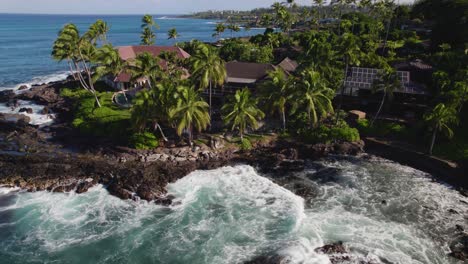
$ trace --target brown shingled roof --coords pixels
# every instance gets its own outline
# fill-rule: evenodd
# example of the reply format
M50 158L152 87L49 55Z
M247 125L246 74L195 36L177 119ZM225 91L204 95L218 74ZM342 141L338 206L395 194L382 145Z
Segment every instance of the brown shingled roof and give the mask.
M289 73L294 72L297 68L299 66L297 62L293 60L289 59L291 58L286 57L283 61L280 62L277 66L281 68L285 71Z
M227 82L243 82L247 83L251 82L252 83L260 80L265 78L269 71L275 70L275 66L271 64L252 63L232 61L227 63L226 62Z

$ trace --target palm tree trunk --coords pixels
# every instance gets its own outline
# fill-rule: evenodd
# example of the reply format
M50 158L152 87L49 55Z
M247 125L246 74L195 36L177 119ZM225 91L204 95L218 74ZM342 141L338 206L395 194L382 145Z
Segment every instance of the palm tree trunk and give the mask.
M378 117L379 116L385 102L386 95L386 91L384 91L384 94L379 108L378 111L374 117L372 123L371 121L371 126L373 126Z
M283 127L283 131L286 131L286 117L284 109L282 111L282 117Z
M349 65L349 60L347 56L345 60L346 62L345 71L343 84L342 85L340 97L340 100L337 111L336 112L336 125L338 122L339 113L342 107L344 94L345 89L346 81Z
M431 142L429 150L429 155L432 155L433 153L433 148L435 144L436 138L437 128L434 128L434 129Z
M386 54L385 53L385 51L387 44L389 33L391 20L390 19L387 23L386 37L385 38L384 45L382 51L382 55Z
M95 92L94 88L92 92L95 98L95 100L99 108L101 108L101 104L97 95L96 90Z
M155 131L157 128L160 132L162 136L164 141L167 142L168 140L165 135L161 127L157 121L155 124Z
M211 78L209 81L209 108L210 120L212 116L212 87Z

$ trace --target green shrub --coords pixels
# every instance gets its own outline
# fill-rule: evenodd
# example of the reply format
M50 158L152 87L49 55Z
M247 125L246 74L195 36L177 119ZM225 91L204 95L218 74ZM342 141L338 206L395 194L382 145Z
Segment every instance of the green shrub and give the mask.
M394 137L403 137L408 136L409 132L406 126L397 123L389 122L383 122L379 121L375 122L372 127L367 119L357 120L357 127L360 132L365 135L370 136L380 136L385 137L389 136Z
M145 150L157 148L159 146L159 142L155 135L153 133L147 132L143 132L145 133L136 133L132 135L131 140L131 147L141 150Z
M245 138L241 140L240 144L241 150L250 150L252 149L252 145L249 139Z
M130 141L128 137L130 130L130 120L131 114L129 109L121 109L112 102L112 93L107 92L99 93L98 94L102 107L97 107L94 96L90 93L82 89L62 89L61 94L63 96L72 99L74 102L74 118L72 122L73 127L77 129L82 133L87 135L109 139L125 144Z
M299 136L304 142L313 144L320 143L329 143L333 141L344 141L355 142L360 140L360 135L358 130L350 127L346 124L347 125L334 126L330 127L325 125L321 125L313 129L305 129L300 132Z

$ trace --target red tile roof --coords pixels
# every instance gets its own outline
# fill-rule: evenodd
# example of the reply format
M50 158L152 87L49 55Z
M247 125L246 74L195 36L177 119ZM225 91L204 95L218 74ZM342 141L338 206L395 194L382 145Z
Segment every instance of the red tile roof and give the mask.
M119 52L120 56L123 60L127 60L136 58L137 55L145 52L149 52L155 56L159 56L162 52L175 52L179 58L183 59L184 58L190 58L190 54L189 54L182 49L178 47L174 46L123 46L117 48Z
M172 52L176 54L179 59L185 59L190 58L190 54L189 54L179 47L173 46L123 46L117 48L120 56L123 60L131 60L136 58L136 56L142 53L147 52L151 53L155 57L159 56L163 52ZM131 73L122 72L117 76L115 77L114 82L130 82L131 78ZM162 60L160 62L161 67L164 69L167 67L166 61Z

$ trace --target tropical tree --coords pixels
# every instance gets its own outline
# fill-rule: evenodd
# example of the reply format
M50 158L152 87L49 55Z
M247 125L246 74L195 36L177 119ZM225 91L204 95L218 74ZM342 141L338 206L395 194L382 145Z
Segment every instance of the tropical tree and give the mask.
M121 58L119 53L111 44L107 44L96 50L95 56L95 60L97 64L94 70L93 82L100 79L105 76L110 76L114 77L118 76L121 72L126 72L129 66L127 62ZM128 100L124 91L124 87L121 87L126 100Z
M219 85L224 84L226 76L226 70L224 62L212 48L204 44L200 43L196 48L194 54L190 59L192 71L192 78L198 82L201 89L205 89L209 88L209 98L210 118L212 114L212 84Z
M98 40L102 41L102 43L107 44L107 34L110 29L107 23L103 20L99 19L89 27L89 30L85 33L84 37L88 39L91 43L96 44Z
M358 43L359 39L351 33L345 33L340 37L339 48L339 53L343 55L343 58L345 62L344 77L343 82L341 86L340 103L339 102L338 110L341 110L344 94L347 75L348 74L349 64L359 66L360 64L361 51ZM340 112L337 110L337 114ZM338 117L337 120L338 123Z
M188 134L189 145L192 145L193 135L193 131L194 129L200 132L206 129L210 124L211 119L208 111L209 105L202 99L197 91L192 87L182 86L178 86L178 92L179 96L177 99L177 106L169 111L169 117L176 121L176 132L180 137L185 130Z
M128 66L127 62L121 58L118 51L111 44L107 44L96 50L95 57L96 62L98 66L94 69L94 80L97 80L107 75L116 76L122 72L126 71Z
M176 39L180 36L177 31L176 28L173 28L169 30L168 33L168 39Z
M321 18L322 18L321 15L322 7L323 9L324 0L313 0L313 1L317 6L317 16L318 20L317 18L317 23L319 23Z
M142 30L141 39L141 44L144 45L153 45L155 44L156 36L154 32L154 29L158 29L159 27L156 23L151 15L144 15L142 19L142 23L141 26Z
M433 152L433 148L435 144L437 132L444 132L449 138L453 137L453 131L450 127L450 125L458 123L456 112L453 108L449 107L442 103L439 103L431 112L424 116L424 119L429 123L433 130L432 137L429 149L429 153L431 156Z
M298 89L296 95L296 99L306 110L310 128L316 125L319 121L319 117L325 117L328 113L332 113L334 112L332 104L332 100L335 94L333 90L328 87L319 72L309 69L302 71L297 82Z
M178 91L177 84L166 78L160 81L154 88L141 90L136 96L133 102L132 111L132 120L135 128L139 131L145 130L150 124L154 130L159 130L164 140L168 141L159 123L165 122L169 125L171 125L171 121L169 118L169 111L177 106Z
M235 95L230 97L227 102L222 108L223 115L223 119L226 125L231 126L231 130L238 129L242 141L244 135L247 128L257 129L259 125L258 121L264 118L265 114L258 108L258 103L256 99L251 96L251 92L248 88L244 88L244 89L236 91Z
M382 92L383 96L378 110L373 119L370 126L372 126L378 118L382 110L386 100L387 99L391 100L395 91L401 89L401 83L399 78L395 70L391 69L392 70L386 70L380 73L374 81L372 88L374 92Z
M292 97L291 85L289 80L286 74L282 69L279 68L275 70L268 73L268 80L262 84L261 90L263 99L266 103L266 108L272 112L277 110L281 117L282 125L283 130L286 130L286 107L287 103L291 101Z
M221 36L223 32L224 33L226 29L226 27L224 23L217 23L215 29L214 28L215 34L214 32L213 37L216 37L218 40L218 42Z
M94 82L92 76L92 72L91 63L93 62L96 49L95 45L91 42L89 37L90 33L88 32L81 36L77 27L73 24L66 24L60 31L57 38L54 43L52 50L52 57L58 61L67 61L71 72L75 79L79 81L82 87L94 96L97 106L101 108L101 104L97 95L97 93L94 87ZM83 76L83 71L86 76Z
M236 24L232 23L230 24L226 27L230 30L231 34L231 38L233 38L234 34L233 36L234 32L239 32L241 30L239 26Z
M145 79L147 84L151 90L152 86L152 80L154 80L161 75L162 71L159 58L154 56L150 52L145 52L137 55L134 61L132 61L128 67L130 73L132 77L132 81L136 81L138 80Z

